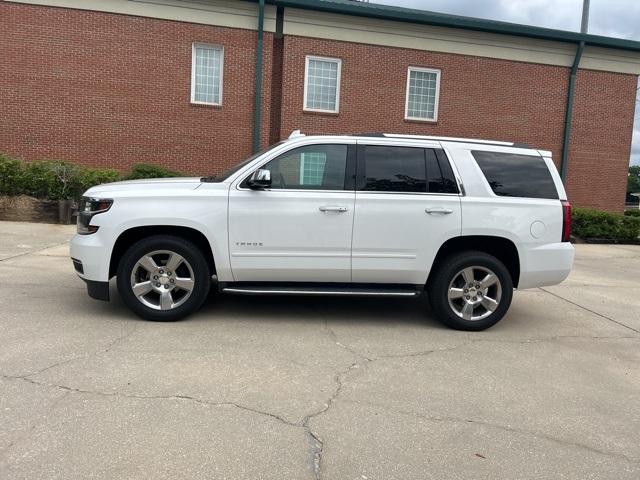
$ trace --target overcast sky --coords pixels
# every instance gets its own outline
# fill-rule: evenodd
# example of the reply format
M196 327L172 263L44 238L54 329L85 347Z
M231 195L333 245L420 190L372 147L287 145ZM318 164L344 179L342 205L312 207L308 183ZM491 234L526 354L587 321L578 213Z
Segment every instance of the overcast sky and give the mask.
M372 2L476 17L568 30L580 30L582 0L371 0ZM640 41L640 0L591 0L589 33L631 39ZM640 165L640 101L637 101L631 163Z

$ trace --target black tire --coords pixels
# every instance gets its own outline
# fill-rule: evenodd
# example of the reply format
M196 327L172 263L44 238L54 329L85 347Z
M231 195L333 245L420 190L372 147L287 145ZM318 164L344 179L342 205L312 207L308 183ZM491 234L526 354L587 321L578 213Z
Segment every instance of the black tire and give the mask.
M179 237L167 235L156 235L141 240L132 245L124 254L120 260L117 272L117 288L125 304L135 313L144 319L154 321L174 321L179 320L195 312L202 306L208 295L211 283L211 274L205 257L200 249L189 241ZM191 267L191 272L187 271L189 275L193 274L193 285L189 295L178 305L173 308L166 310L155 309L142 303L134 293L131 284L131 277L135 267L137 273L141 272L140 267L136 267L139 260L146 255L156 251L171 251L182 257L187 263L182 263L179 269ZM171 290L172 294L185 296L188 291L177 288L177 282L181 279L175 278L176 290ZM152 300L153 295L161 296L157 293L149 292L148 297ZM162 253L155 257L162 264ZM175 271L176 276L180 275Z
M496 324L507 312L511 303L513 294L513 281L507 268L502 262L493 256L480 251L465 251L450 256L442 261L431 276L428 288L428 293L433 312L442 323L453 329L468 331L479 331L484 330ZM449 287L453 281L461 282L453 285L464 292L464 277L459 275L463 270L473 267L480 267L474 271L481 276L485 268L496 274L499 283L489 288L488 300L491 300L490 295L496 296L499 287L501 297L495 310L491 311L484 307L482 303L477 304L478 317L487 316L476 320L465 319L455 312L454 307L464 308L466 295L461 298L453 300L454 308L449 304ZM470 299L478 298L481 303L483 291L476 297Z

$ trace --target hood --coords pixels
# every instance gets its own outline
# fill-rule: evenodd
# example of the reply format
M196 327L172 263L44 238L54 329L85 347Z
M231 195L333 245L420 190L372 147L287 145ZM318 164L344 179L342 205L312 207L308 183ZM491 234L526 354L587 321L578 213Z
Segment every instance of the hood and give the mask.
M145 184L166 184L168 183L197 184L201 183L201 177L171 177L169 178L154 178L142 179L128 180L104 184L101 186L127 185Z
M176 190L195 190L202 184L201 177L173 177L171 178L143 179L122 181L98 185L91 188L85 192L85 196L102 196L106 195L115 196L119 193L126 194L150 194L156 192L172 192Z

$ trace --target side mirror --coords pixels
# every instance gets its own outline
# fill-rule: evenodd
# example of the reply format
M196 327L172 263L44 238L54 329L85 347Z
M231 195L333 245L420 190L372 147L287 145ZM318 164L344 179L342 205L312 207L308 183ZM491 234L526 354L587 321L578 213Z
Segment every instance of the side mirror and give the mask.
M270 170L264 169L259 169L253 173L248 182L249 188L258 190L260 189L271 188L271 174Z

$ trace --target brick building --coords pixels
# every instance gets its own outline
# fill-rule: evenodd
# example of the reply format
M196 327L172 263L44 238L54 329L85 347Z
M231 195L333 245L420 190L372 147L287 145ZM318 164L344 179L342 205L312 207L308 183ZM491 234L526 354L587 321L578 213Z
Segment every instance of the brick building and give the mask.
M0 151L24 159L63 159L84 164L124 169L136 162L155 163L193 174L215 173L299 128L306 134L382 132L485 138L520 142L552 151L557 165L564 170L568 194L575 205L618 211L623 209L640 59L640 42L340 0L273 0L261 1L199 0L50 0L0 1Z

